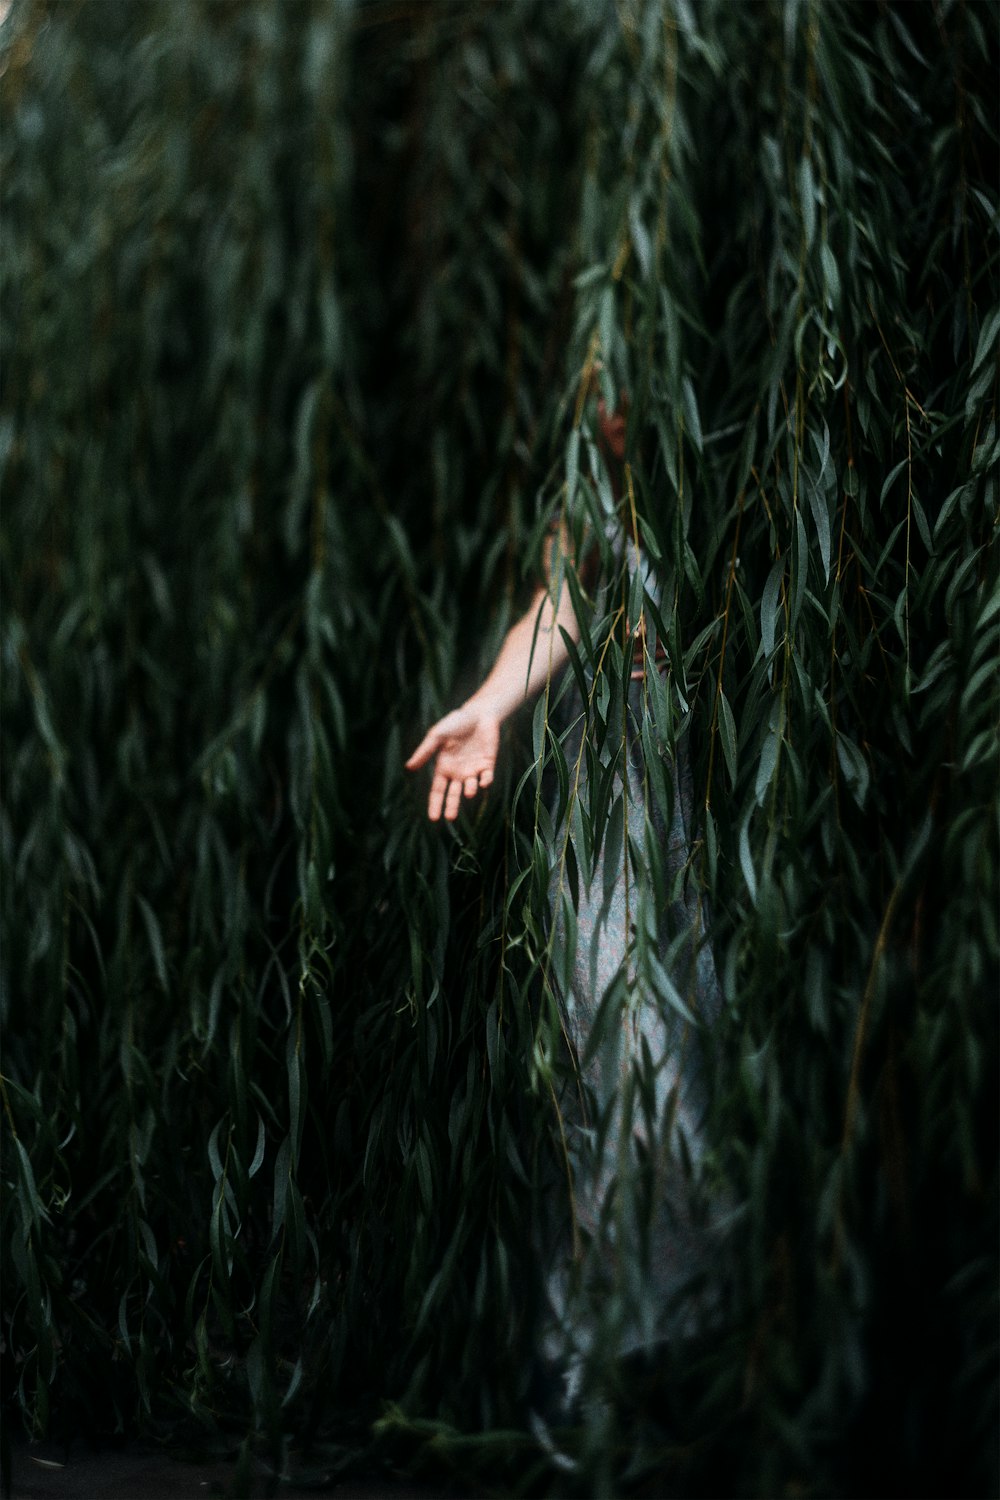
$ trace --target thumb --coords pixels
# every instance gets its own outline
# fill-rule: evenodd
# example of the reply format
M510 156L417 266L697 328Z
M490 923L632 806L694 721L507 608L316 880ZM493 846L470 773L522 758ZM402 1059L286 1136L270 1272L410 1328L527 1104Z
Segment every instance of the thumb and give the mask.
M418 769L427 762L440 746L443 741L444 737L439 726L434 726L425 736L405 763L405 769L410 770Z

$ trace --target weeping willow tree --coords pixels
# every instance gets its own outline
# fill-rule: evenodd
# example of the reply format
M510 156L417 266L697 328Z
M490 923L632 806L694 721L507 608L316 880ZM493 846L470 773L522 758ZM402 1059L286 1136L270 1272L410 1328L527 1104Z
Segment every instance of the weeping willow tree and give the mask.
M3 184L3 1164L4 1399L33 1432L157 1430L185 1415L226 1443L248 1432L286 1462L309 1446L326 1468L375 1452L401 1463L447 1462L485 1490L989 1493L996 1389L997 582L997 7L995 3L603 3L51 3L23 0L0 29ZM699 812L688 877L708 901L725 1011L713 1035L712 1173L731 1210L736 1251L714 1334L630 1386L610 1359L587 1372L590 1422L555 1432L532 1420L540 1200L554 1193L550 872L627 835L613 776L631 639L643 603L667 660L649 679L647 764L690 756ZM401 763L427 723L471 688L539 577L541 540L553 516L584 514L601 484L585 392L596 370L610 403L627 391L630 524L657 574L656 598L628 598L608 561L602 605L579 579L580 671L596 777L570 807L556 682L511 734L491 796L450 830L429 827Z

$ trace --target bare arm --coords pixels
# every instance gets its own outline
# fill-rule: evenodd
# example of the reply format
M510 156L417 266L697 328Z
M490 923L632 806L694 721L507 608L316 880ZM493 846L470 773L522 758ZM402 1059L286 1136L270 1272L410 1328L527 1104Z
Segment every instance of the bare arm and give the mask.
M546 561L550 588L539 588L525 614L509 629L494 665L479 689L461 706L432 727L405 764L408 770L417 770L436 755L435 769L428 802L428 816L436 822L443 814L448 821L457 817L463 794L468 797L492 783L502 723L522 704L531 698L567 663L568 653L560 627L575 641L579 638L579 628L563 573L560 542L553 539L547 550Z
M550 678L559 672L568 660L568 651L560 631L561 626L575 643L579 638L579 628L566 584L562 581L557 603L546 589L538 589L527 611L508 632L492 669L471 701L478 700L494 709L502 722L526 701L534 697Z
M432 727L405 764L414 771L436 756L435 767L428 803L429 818L455 820L463 795L470 798L493 781L501 723L566 665L569 655L560 628L575 642L579 640L579 627L564 574L570 554L568 530L563 526L548 542L545 559L548 587L538 589L527 612L508 632L493 667L479 689L461 706ZM623 390L619 409L609 414L602 399L598 401L598 441L606 460L615 497L620 494L621 466L625 454L627 398Z

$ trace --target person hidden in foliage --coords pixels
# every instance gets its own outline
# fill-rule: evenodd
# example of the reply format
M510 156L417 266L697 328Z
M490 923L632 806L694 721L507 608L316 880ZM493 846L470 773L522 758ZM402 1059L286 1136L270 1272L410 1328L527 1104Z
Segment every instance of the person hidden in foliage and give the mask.
M557 1098L571 1181L572 1239L564 1221L550 1233L549 1312L543 1345L547 1361L562 1371L570 1397L589 1353L610 1345L623 1355L696 1334L710 1315L718 1225L706 1209L703 1188L707 1091L705 1044L722 1004L708 936L709 919L693 868L693 792L684 746L666 746L655 731L650 692L663 689L665 653L646 617L659 610L657 581L637 537L627 495L626 404L612 414L599 399L593 421L588 528L571 528L565 516L550 530L545 547L545 581L509 632L485 681L466 701L431 727L405 764L412 772L434 761L427 810L430 820L455 820L462 804L493 783L502 725L548 685L551 693L582 633L565 574L572 567L599 617L615 576L628 597L650 598L631 635L632 664L619 704L619 733L587 747L589 712L573 673L559 704L566 723L560 737L571 788L556 849L572 838L579 876L571 883L565 858L556 856L549 889L551 954L548 969L556 995L563 1083ZM572 802L590 806L600 776L611 776L610 814L598 851L588 850ZM604 549L595 540L593 516L602 516ZM573 554L572 531L590 538Z

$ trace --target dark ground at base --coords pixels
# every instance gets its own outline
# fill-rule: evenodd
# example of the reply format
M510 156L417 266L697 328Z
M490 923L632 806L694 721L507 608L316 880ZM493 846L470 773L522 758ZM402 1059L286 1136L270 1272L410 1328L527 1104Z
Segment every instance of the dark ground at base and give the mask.
M354 1480L334 1476L327 1487L298 1487L293 1483L270 1488L274 1481L263 1464L253 1461L248 1484L240 1483L237 1462L210 1458L200 1462L175 1458L163 1450L135 1444L97 1450L76 1442L67 1450L64 1445L12 1443L11 1500L211 1500L241 1497L260 1500L273 1493L275 1500L401 1500L431 1500L438 1492L385 1478Z

